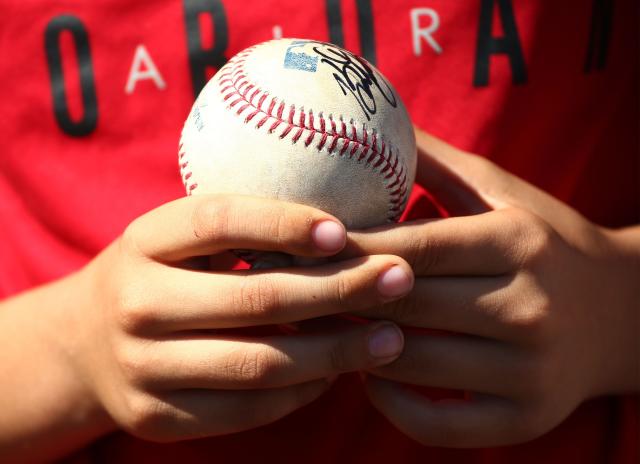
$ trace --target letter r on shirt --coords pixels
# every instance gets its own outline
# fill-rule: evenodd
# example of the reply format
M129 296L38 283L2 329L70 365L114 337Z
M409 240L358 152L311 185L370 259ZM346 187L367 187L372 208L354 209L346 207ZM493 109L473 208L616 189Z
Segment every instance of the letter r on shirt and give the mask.
M440 19L438 13L434 10L430 8L415 8L410 10L410 15L412 31L413 45L414 53L417 57L422 55L422 39L438 54L440 54L444 51L432 35L438 30L440 23ZM425 16L429 17L431 21L427 27L420 27L421 18Z

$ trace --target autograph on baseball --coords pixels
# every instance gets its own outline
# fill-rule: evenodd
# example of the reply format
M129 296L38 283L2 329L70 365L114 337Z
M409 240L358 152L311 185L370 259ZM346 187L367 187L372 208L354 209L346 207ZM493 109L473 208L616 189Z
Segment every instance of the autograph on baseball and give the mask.
M367 61L335 45L321 41L295 40L287 47L284 62L284 68L313 73L318 71L319 64L329 65L335 71L331 74L345 96L350 94L355 100L369 122L377 112L378 106L376 94L381 95L384 100L394 108L397 108L397 101L390 85L381 74L376 71ZM313 45L312 50L315 55L306 53L305 50L309 45Z
M377 88L378 93L393 107L397 107L396 99L389 85L381 75L377 75L365 60L331 44L319 42L319 44L313 47L314 52L321 57L321 63L326 63L335 69L334 78L338 83L344 95L351 94L356 100L368 120L377 113L377 104L374 92Z

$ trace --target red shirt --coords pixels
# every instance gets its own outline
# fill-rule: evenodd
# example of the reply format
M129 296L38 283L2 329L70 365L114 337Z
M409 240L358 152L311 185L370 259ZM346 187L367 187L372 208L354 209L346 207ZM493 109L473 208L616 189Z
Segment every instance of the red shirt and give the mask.
M121 232L132 219L160 204L184 194L177 167L177 144L181 126L201 85L230 57L245 47L278 35L330 40L362 54L380 68L401 94L416 124L455 145L488 158L566 202L597 223L611 227L640 223L637 5L633 0L612 0L541 2L530 0L422 1L335 0L279 1L276 6L264 1L203 0L131 2L121 0L36 2L5 0L0 8L0 79L2 147L0 154L0 296L7 296L64 275L82 266ZM585 403L560 426L539 439L520 446L483 450L447 450L422 447L397 431L369 405L357 380L346 375L329 393L315 403L270 426L234 435L167 445L149 444L120 433L102 439L87 450L93 457L120 462L150 460L157 462L241 462L258 456L281 462L503 462L638 462L638 398L607 397ZM418 191L413 197L410 218L434 214Z

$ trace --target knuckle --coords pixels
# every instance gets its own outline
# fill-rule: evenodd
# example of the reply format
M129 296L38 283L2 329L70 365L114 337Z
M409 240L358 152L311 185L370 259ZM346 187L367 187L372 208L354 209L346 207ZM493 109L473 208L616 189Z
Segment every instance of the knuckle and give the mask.
M542 319L539 313L535 310L531 304L524 304L517 310L510 310L511 308L500 311L497 317L500 322L518 333L528 338L537 334L543 323Z
M507 249L503 251L506 255L506 257L511 259L514 264L522 266L527 262L529 245L528 242L530 233L530 225L529 221L530 213L520 208L510 207L499 212L503 215L503 220L501 224L504 230L504 234L510 238L509 244Z
M509 234L518 237L526 236L528 233L533 215L531 213L524 209L516 207L507 207L501 211L506 221L506 227L508 228Z
M508 326L521 341L538 344L548 339L550 327L549 323L551 302L549 296L544 292L534 292L516 311L505 311L502 322Z
M137 386L141 386L149 375L148 369L153 364L149 362L145 352L146 350L136 347L134 343L121 342L114 347L114 357L126 382L130 385Z
M336 280L334 289L334 293L336 301L341 305L345 305L350 301L353 290L353 286L351 280L345 277L343 277Z
M126 226L126 227L119 239L119 245L121 250L125 250L125 252L135 252L141 254L139 244L140 227L141 218L137 218Z
M267 237L272 237L278 249L302 252L312 247L311 238L311 229L313 225L313 219L311 215L307 214L298 206L276 204L272 207L264 217L262 221L265 225L260 236Z
M512 208L508 213L512 219L510 231L513 236L518 240L513 242L519 244L519 253L520 261L524 263L529 263L547 255L553 244L555 233L552 227L545 221L537 215L531 212L517 208Z
M440 261L440 251L442 247L438 245L436 238L432 235L426 232L424 233L416 234L412 242L409 247L409 255L407 260L413 269L420 269L425 271L436 268Z
M331 301L332 300L338 307L346 307L353 304L353 300L358 290L359 285L355 278L346 274L336 276L336 278L330 278L325 281L325 293Z
M272 206L263 214L260 225L259 225L262 237L272 237L277 245L288 244L292 233L291 227L292 225L289 219L285 208L278 206Z
M380 293L375 287L375 283L383 269L383 265L389 262L390 258L397 262L398 257L382 256L371 259L361 260L356 267L344 270L324 278L319 285L322 299L333 305L350 310L372 309L373 306L381 303L383 299Z
M176 412L168 405L157 398L145 393L137 392L131 392L126 397L126 416L123 427L134 435L145 440L163 443L171 442L180 439L178 419Z
M242 383L257 387L261 387L269 384L273 381L283 361L277 359L277 356L264 346L256 348L249 350L245 350L235 356L227 367L227 369L233 377L238 378Z
M238 291L235 304L241 314L250 318L268 319L277 315L281 307L281 298L274 282L266 278L246 279Z
M262 384L267 378L270 372L269 364L269 360L264 350L256 350L247 353L239 360L238 369L239 373L242 379L254 384Z
M536 262L547 257L552 250L554 235L553 229L547 224L541 221L540 220L537 226L532 227L528 240L529 262Z
M116 294L116 302L114 303L116 314L116 321L119 327L126 333L136 334L147 330L158 321L154 313L150 308L147 301L148 297L138 286L135 282L130 282L120 287Z
M115 349L114 355L117 363L124 377L129 384L135 384L143 366L142 361L127 347L120 347Z
M193 209L191 219L191 229L193 236L197 239L206 239L213 240L222 239L228 236L231 225L230 224L232 218L230 201L222 197L216 196L199 202Z

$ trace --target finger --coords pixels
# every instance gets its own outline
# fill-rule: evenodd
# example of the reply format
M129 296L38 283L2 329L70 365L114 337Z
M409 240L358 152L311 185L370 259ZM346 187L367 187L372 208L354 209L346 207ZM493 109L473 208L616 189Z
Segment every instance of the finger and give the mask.
M358 316L374 319L391 320L403 326L417 327L442 330L507 341L511 341L521 335L517 323L526 307L515 279L511 276L469 278L463 277L439 277L419 278L415 281L413 290L405 297L376 307L359 312Z
M365 381L366 391L373 405L395 426L405 434L424 445L460 448L467 448L496 446L514 443L520 440L521 434L517 407L508 400L494 397L480 397L469 402L457 401L433 402L416 392L407 389L398 384L371 376L367 376Z
M427 189L437 203L453 216L463 216L483 213L494 209L489 200L483 197L481 193L469 180L466 171L460 172L459 164L465 166L465 161L469 164L474 165L481 157L469 155L463 155L461 151L437 138L416 129L417 159L416 182Z
M183 390L166 394L157 398L141 400L137 406L139 419L130 431L139 437L154 441L165 442L240 432L271 423L314 401L326 391L330 385L325 379L279 389L253 391L237 391Z
M374 368L370 371L377 376L400 382L431 387L472 391L497 395L512 396L516 393L524 391L528 386L522 384L526 376L517 375L526 365L526 360L520 352L503 343L473 337L459 336L428 336L424 334L412 334L408 331L405 335L404 349L401 356L391 364Z
M498 275L509 272L517 265L522 254L523 242L517 239L526 234L524 221L510 210L502 210L474 216L415 221L398 225L389 225L362 231L349 232L346 248L335 258L341 259L357 256L386 253L400 256L409 262L417 276L450 275Z
M152 283L147 283L146 301L136 302L134 297L133 307L127 309L122 319L126 329L136 333L165 333L183 330L206 329L219 329L285 323L367 308L404 296L410 291L413 284L413 275L407 263L398 257L381 255L362 258L304 269L292 269L261 271L241 271L222 273L213 273L190 271L163 266L155 268Z
M397 358L403 348L403 335L398 327L390 323L377 323L338 332L309 335L276 336L260 338L194 338L155 342L150 350L146 348L145 371L137 376L140 386L151 391L200 388L213 389L260 389L282 387L334 376L341 373L363 370L388 363Z
M584 221L581 215L567 205L561 202L542 190L511 174L485 158L462 151L429 134L416 129L416 140L418 148L418 164L416 181L429 190L440 204L453 215L477 214L492 209L499 209L508 207L524 209L542 218L563 234L575 235L575 225Z
M144 256L167 261L179 261L193 256L208 255L231 249L243 249L277 251L303 256L326 256L339 251L344 245L344 227L335 217L311 207L280 201L244 196L220 195L198 195L177 200L166 204L138 218L128 227L125 237Z

